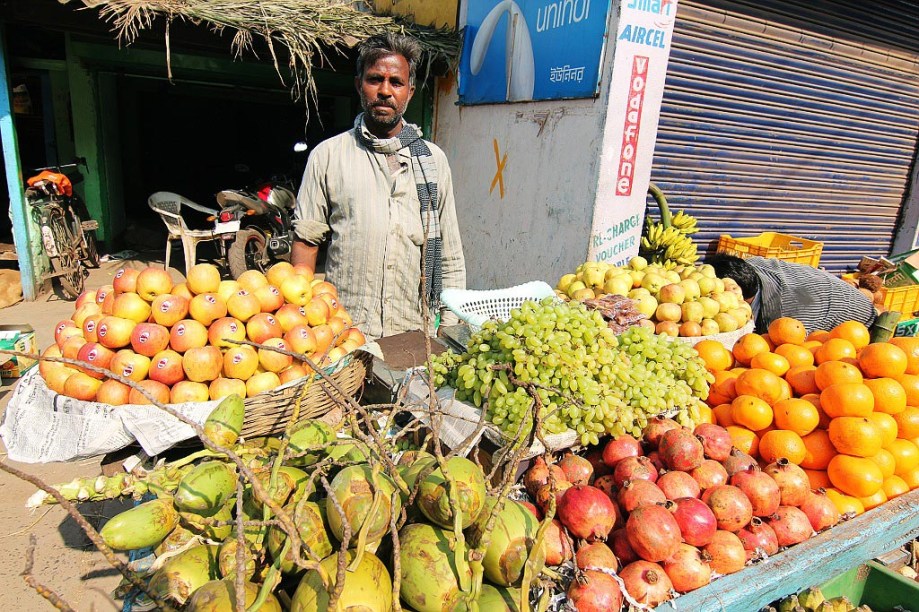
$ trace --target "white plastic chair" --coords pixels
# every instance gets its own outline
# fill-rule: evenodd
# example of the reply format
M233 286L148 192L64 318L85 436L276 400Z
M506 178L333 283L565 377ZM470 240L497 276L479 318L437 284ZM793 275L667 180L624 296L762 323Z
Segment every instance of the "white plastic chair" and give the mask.
M198 243L216 240L217 238L212 230L193 230L188 228L181 214L181 210L183 206L211 215L217 215L218 211L198 204L176 193L161 191L151 195L148 200L149 207L160 215L168 230L165 261L165 269L169 269L171 252L171 241L180 239L182 243L186 271L196 263L196 248Z

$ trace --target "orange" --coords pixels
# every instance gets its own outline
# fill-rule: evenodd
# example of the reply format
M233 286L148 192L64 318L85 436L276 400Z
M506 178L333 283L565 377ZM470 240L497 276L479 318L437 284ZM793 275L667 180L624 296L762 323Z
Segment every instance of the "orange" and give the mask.
M878 428L882 438L882 447L886 446L898 437L898 424L894 417L888 414L879 412L873 412L866 417Z
M828 432L822 429L818 429L802 437L805 448L805 455L800 464L802 468L813 470L825 470L833 456L838 453L830 440Z
M885 478L882 489L888 499L892 499L910 491L910 488L907 482L901 477L895 475Z
M758 455L759 440L756 434L747 428L735 425L730 425L725 428L728 432L732 441L732 445L736 447L740 450L754 457Z
M838 325L829 332L828 339L840 338L849 341L857 349L867 346L870 341L870 333L867 327L859 321L847 321Z
M811 365L803 365L790 368L786 373L784 378L791 386L796 395L801 396L810 393L815 393L819 391L815 378L817 368Z
M820 416L820 420L818 426L821 429L826 429L829 425L831 417L828 416L822 408L820 401L820 395L816 393L802 395L800 399L806 400L815 406Z
M819 425L820 415L816 407L806 400L793 398L777 401L773 408L775 426L780 429L793 431L800 436L804 436L812 432Z
M877 454L882 448L883 437L881 432L872 421L864 417L844 417L833 418L830 423L828 431L830 440L838 452L859 457L870 457Z
M722 427L726 427L735 424L731 416L732 407L731 403L724 403L718 405L712 409L716 423Z
M757 397L750 395L740 395L732 401L731 417L735 424L745 427L753 431L758 431L766 428L773 423L773 411L769 404Z
M814 364L814 356L812 352L803 346L791 344L783 344L775 348L773 352L786 358L791 368L802 366L810 366Z
M889 342L903 350L907 357L907 363L906 374L919 374L919 338L913 337L894 337Z
M739 364L745 365L749 365L753 357L758 354L764 352L769 352L770 348L768 342L761 336L755 333L748 333L740 338L734 345L732 349L732 354Z
M807 335L806 342L817 342L821 344L829 339L829 332L825 330L816 330Z
M752 395L761 399L771 405L781 397L785 391L782 379L775 374L767 370L754 368L743 372L738 376L735 388L738 395Z
M821 409L832 418L847 416L856 416L865 417L873 411L874 401L870 388L861 383L841 383L831 385L822 391L820 395Z
M898 413L894 414L892 418L896 421L898 433L896 437L898 437L910 440L919 436L919 408L912 406L906 406L904 410Z
M905 374L908 361L906 353L900 348L895 345L885 342L878 342L867 345L858 353L858 364L864 375L871 378L884 377L897 377Z
M779 401L792 398L794 395L793 389L789 383L783 378L779 378L781 390L778 400Z
M906 407L906 392L900 383L892 378L884 377L864 380L864 384L870 388L874 397L874 411L890 414L896 414L902 412Z
M845 494L834 488L828 488L826 491L827 497L831 499L841 515L855 516L864 513L865 509L863 505L859 499Z
M840 338L832 338L816 349L814 353L816 363L819 364L829 361L847 361L854 364L856 360L857 352L855 347L850 341Z
M756 436L761 440L764 434L770 431L776 430L777 428L774 423L774 422L768 426L764 428L759 430L755 430Z
M835 487L844 493L859 498L864 498L875 494L882 487L883 475L879 466L870 459L842 454L838 454L832 458L827 468L828 476Z
M896 464L894 456L887 450L882 448L878 453L870 458L873 462L874 461L880 468L885 479L886 478L895 474Z
M805 342L807 335L804 325L799 321L790 317L782 317L772 321L768 327L768 333L771 340L776 346L787 343L800 345Z
M820 342L808 340L801 346L807 349L811 352L812 356L816 353L816 350L824 343Z
M730 351L720 342L713 340L703 340L693 346L705 363L708 370L713 372L726 370L733 366L734 362L734 358Z
M762 460L768 463L774 462L783 457L787 458L789 462L799 465L805 459L807 451L802 438L792 431L780 430L772 430L763 435L759 442L759 453Z
M903 387L906 393L907 400L906 404L913 406L919 406L919 375L903 374L898 377L894 377Z
M919 467L918 467L900 476L907 484L910 488L911 491L919 487Z
M696 421L696 425L706 423L711 424L715 424L715 417L712 408L706 404L699 402L697 408L699 415Z
M833 384L842 383L858 383L863 382L863 376L860 370L852 364L840 361L828 361L817 366L815 376L815 382L819 389L822 390Z
M772 341L770 337L766 333L763 337L769 347L769 352L774 352L775 349L777 345Z
M884 448L893 455L896 465L895 474L900 476L909 472L919 466L919 449L915 444L908 440L898 438Z
M889 500L888 499L883 488L881 488L875 493L869 496L859 498L866 511L878 506Z
M819 470L803 469L808 478L810 487L813 490L821 489L826 489L832 485L825 470Z
M767 370L781 377L789 370L790 364L786 358L777 354L769 352L759 353L753 357L750 363L751 367L763 369Z
M706 401L711 406L715 406L732 401L737 395L735 388L736 380L739 374L729 371L716 371L714 374L714 380L711 384L709 390L709 395Z

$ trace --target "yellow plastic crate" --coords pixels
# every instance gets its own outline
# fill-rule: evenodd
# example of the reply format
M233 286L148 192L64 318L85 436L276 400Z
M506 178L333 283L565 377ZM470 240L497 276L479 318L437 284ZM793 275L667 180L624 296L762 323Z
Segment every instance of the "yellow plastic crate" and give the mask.
M757 236L734 238L729 235L721 235L718 244L718 252L733 255L744 258L750 256L758 256L776 259L818 267L823 247L823 242L809 240L795 236L773 232L765 232Z
M900 312L904 320L911 318L913 314L919 310L919 284L898 287L886 288L884 299L884 304L887 310Z

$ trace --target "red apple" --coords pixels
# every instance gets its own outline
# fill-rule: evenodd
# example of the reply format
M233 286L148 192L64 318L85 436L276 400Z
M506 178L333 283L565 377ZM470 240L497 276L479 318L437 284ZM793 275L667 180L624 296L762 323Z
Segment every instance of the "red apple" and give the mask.
M314 280L311 284L311 288L313 295L318 295L328 293L337 298L338 294L337 290L334 285L326 281L319 281L314 279Z
M150 368L148 374L149 379L156 381L168 386L171 386L185 379L185 374L183 368L183 356L176 352L170 349L166 349L156 354L152 359Z
M113 285L104 285L97 289L95 297L95 302L101 308L106 299L107 299L111 296L113 301L114 297L114 289Z
M165 384L155 380L148 379L137 383L141 388L153 397L156 402L160 404L168 404L170 400L170 388ZM132 388L129 395L129 399L128 403L138 405L151 404L152 402L145 397L141 392L136 389Z
M293 266L293 270L295 274L305 277L307 280L312 281L314 278L314 271L310 269L304 265L300 264Z
M283 332L287 332L298 325L307 325L308 323L303 307L291 303L283 305L275 314L275 316Z
M246 345L240 345L231 348L226 351L223 356L223 376L230 378L235 378L244 381L251 377L257 371L259 364L259 354L253 347Z
M99 323L106 315L101 314L91 315L85 319L82 328L83 336L87 341L98 342L97 328Z
M152 317L154 322L168 328L185 318L188 313L189 300L184 297L173 294L164 294L156 297L152 303Z
M165 326L154 323L139 323L134 329L131 338L131 346L136 353L148 357L152 357L169 346L170 338L170 331Z
M256 289L254 295L259 302L260 312L274 312L280 308L284 303L284 298L279 289L273 285L266 285Z
M328 306L321 296L315 296L304 306L309 324L314 327L320 325L326 324L330 316L330 311Z
M57 362L40 359L38 365L40 375L47 380L49 371L56 368L64 367L64 364ZM45 349L41 354L42 359L47 357L56 358L62 357L62 353L60 348L57 344L52 344Z
M252 397L259 393L273 389L280 385L280 378L276 373L267 371L257 373L251 377L245 382L247 397Z
M177 383L172 387L170 394L170 403L175 404L194 402L204 402L209 400L209 391L208 386L203 383L185 380Z
M296 326L287 332L284 337L292 352L298 353L304 355L308 355L316 351L317 344L315 335L312 329L307 325L300 325Z
M319 325L312 328L312 330L316 338L316 348L315 352L320 353L327 353L332 346L333 337L332 328L327 325Z
M110 369L117 374L137 382L146 379L151 365L151 359L144 355L139 354L130 349L125 348L116 352L110 363Z
M203 263L192 266L188 271L186 279L186 285L191 294L216 293L221 282L220 271L215 265Z
M112 285L116 295L129 292L136 292L136 283L140 270L132 268L121 268L116 273Z
M257 270L245 270L236 280L242 288L253 294L258 287L264 286L269 284L269 281L263 273Z
M293 364L278 373L280 381L282 384L308 376L313 371L300 364Z
M81 327L76 324L72 319L66 319L58 322L55 327L54 336L55 343L59 345L62 343L61 335L66 328L71 328L81 332L82 333Z
M136 282L136 291L140 297L148 302L152 302L155 297L159 295L170 293L173 286L173 282L171 277L167 271L156 267L148 267L139 272Z
M208 330L209 343L218 348L228 348L239 345L232 341L241 341L246 339L246 328L244 324L236 318L227 316L218 319L211 324Z
M193 319L184 319L175 324L172 328L170 334L170 347L179 353L183 353L192 348L205 346L208 342L208 330L203 324Z
M253 294L244 289L242 289L231 296L226 302L228 313L233 317L245 323L254 315L262 311L259 299Z
M102 318L96 326L96 333L98 338L98 342L110 349L116 349L124 347L130 344L132 333L137 324L135 321L119 317L109 315Z
M74 308L76 310L86 303L95 303L96 296L97 290L85 290L79 295L75 301Z
M309 280L304 276L297 274L287 277L282 283L280 289L282 294L287 302L299 306L303 306L309 302L313 294L311 289Z
M246 330L248 338L254 342L261 343L270 338L277 338L283 336L283 331L280 324L274 316L268 313L260 313L253 316L246 324Z
M246 385L244 381L238 379L219 377L210 383L209 388L209 395L211 400L217 400L230 395L235 394L241 397L245 398L247 394Z
M74 323L76 327L81 328L87 317L98 314L103 314L101 306L98 304L90 303L86 303L75 311L71 317L71 319Z
M283 354L269 349L259 348L258 353L259 363L266 371L273 372L279 372L292 364L293 358L289 355ZM272 347L290 351L289 347L282 338L272 338L265 341L264 345L267 347Z
M227 315L227 310L226 303L215 293L196 294L189 303L189 313L191 317L206 326L210 326L212 322Z
M115 298L112 311L113 315L140 323L149 320L151 313L151 305L136 293L132 292L118 294Z
M66 381L69 377L78 372L76 369L62 364L54 364L62 366L49 369L45 381L48 388L57 394L64 395L64 389Z
M112 350L96 342L88 342L82 346L78 352L77 359L83 362L102 368L108 369L111 361L115 354ZM94 371L87 368L80 368L88 375L100 380L106 377L106 374Z
M242 287L236 280L222 280L217 291L216 292L225 303L230 297L239 291L244 289Z
M193 295L188 288L186 283L182 282L174 286L170 293L177 296L182 297L189 301L193 298Z
M189 380L196 382L209 382L219 377L223 367L223 356L219 348L210 345L202 347L192 348L187 351L183 357L182 364L185 374Z
M86 341L81 334L71 336L64 340L60 347L62 355L62 357L69 359L77 359L79 351L86 342Z
M333 336L333 345L337 346L343 343L346 339L344 333L348 326L341 317L333 316L328 320L327 324L331 329Z
M336 295L334 295L331 293L322 293L318 294L315 294L325 302L329 309L329 318L336 316L341 307L341 305Z
M288 262L282 261L272 265L266 272L266 277L270 285L277 287L279 287L285 278L295 273L293 266Z
M63 388L63 394L76 399L86 401L95 401L97 392L102 383L101 380L94 378L83 372L76 372L68 377L65 382Z
M127 385L114 379L108 379L102 383L97 391L96 397L96 401L114 406L119 406L129 403L131 388Z

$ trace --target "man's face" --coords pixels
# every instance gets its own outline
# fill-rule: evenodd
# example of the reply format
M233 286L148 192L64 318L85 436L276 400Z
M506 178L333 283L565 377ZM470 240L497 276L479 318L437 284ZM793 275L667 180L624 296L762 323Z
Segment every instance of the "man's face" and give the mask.
M402 55L385 55L371 65L365 66L363 75L355 80L365 114L365 120L370 131L380 137L390 137L398 133L403 115L415 89L409 82L409 64Z

